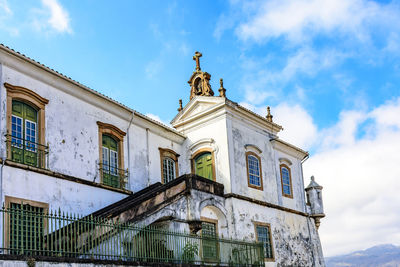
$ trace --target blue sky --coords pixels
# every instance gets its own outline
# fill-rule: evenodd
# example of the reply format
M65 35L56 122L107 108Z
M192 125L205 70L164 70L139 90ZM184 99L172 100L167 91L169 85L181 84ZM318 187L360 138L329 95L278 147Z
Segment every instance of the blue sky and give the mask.
M87 0L83 1L48 0L0 0L0 42L138 111L167 123L175 116L180 97L186 104L189 98L188 80L195 66L192 56L196 50L202 52L201 67L212 75L211 86L216 93L219 87L219 78L223 78L228 98L264 115L269 104L275 121L285 127L280 137L310 151L312 156L305 164L305 181L312 173L323 186L327 218L322 221L320 233L325 254L329 256L383 243L400 244L400 211L399 182L400 120L398 116L400 107L400 1L339 0L201 1L120 1L116 2Z

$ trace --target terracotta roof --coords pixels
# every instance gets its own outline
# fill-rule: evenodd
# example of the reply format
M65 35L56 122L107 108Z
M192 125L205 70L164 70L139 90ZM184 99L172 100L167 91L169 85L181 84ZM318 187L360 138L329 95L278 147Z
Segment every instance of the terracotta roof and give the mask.
M86 86L71 78L37 61L5 45L0 43L0 49L1 49L30 63L46 71L70 82L81 88L86 90L123 108L141 117L170 131L183 137L186 137L174 129L160 122L150 118L143 114L103 94L91 88Z

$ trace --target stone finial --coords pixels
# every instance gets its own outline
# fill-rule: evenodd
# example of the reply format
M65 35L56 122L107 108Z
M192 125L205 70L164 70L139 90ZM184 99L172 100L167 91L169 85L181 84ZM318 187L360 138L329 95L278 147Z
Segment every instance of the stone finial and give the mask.
M179 108L177 109L179 113L183 108L182 105L182 99L179 99Z
M220 78L220 86L219 90L218 90L220 94L219 96L222 97L226 98L226 90L223 86L223 80L224 79Z
M311 177L311 181L315 182L315 179L313 175Z
M193 60L197 61L196 62L196 71L200 71L201 70L200 65L200 57L202 57L202 54L200 52L196 51L194 57L193 55Z
M316 217L314 218L316 229L318 230L320 226L320 217Z
M267 106L267 116L266 117L267 121L272 122L273 116L271 115L270 108L271 107Z

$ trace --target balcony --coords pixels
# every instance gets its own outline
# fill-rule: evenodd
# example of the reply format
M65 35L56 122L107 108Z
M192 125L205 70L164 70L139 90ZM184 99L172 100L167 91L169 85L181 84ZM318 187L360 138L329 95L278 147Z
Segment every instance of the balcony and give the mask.
M92 261L98 260L107 261L111 264L117 264L116 261L143 263L164 264L181 264L231 266L264 266L263 247L261 243L222 239L215 236L190 234L180 231L167 230L158 225L144 227L129 223L121 223L114 219L90 216L82 217L59 211L48 212L45 209L24 204L11 203L11 206L0 208L0 218L3 223L4 228L2 241L0 249L4 256L10 255L14 258L18 256L36 258L52 261L56 258Z
M125 189L127 181L128 176L128 172L127 168L126 170L114 167L107 164L100 163L99 166L99 170L101 178L102 184L116 188L123 189Z
M48 161L49 147L45 145L34 142L7 134L6 136L7 152L7 159L15 162L32 166L44 169L48 169Z

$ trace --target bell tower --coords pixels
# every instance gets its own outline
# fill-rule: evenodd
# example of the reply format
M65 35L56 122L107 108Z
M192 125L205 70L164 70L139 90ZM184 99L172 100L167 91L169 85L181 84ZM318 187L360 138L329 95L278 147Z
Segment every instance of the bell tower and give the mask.
M211 76L209 73L201 71L200 62L200 57L202 57L201 53L196 51L194 57L193 55L193 60L197 61L196 62L196 69L191 76L188 82L191 88L190 93L190 100L195 96L214 96L214 93L209 83Z

